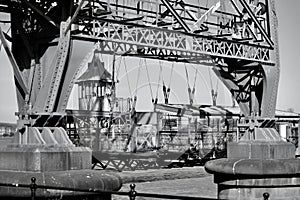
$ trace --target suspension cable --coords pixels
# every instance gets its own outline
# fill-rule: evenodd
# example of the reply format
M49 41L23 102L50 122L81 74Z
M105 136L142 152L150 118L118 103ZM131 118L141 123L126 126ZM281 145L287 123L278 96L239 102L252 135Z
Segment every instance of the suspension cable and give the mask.
M136 84L135 91L135 96L137 96L138 86L140 76L141 66L141 60L140 58L139 63L138 72Z
M208 67L210 81L211 89L211 95L213 102L213 106L216 106L216 101L218 93L218 81L216 85L216 90L214 89L212 81L212 77L210 71L210 70Z
M169 94L168 93L169 89L168 91L169 88L166 87L164 79L162 79L163 86L162 90L163 88L163 95L165 100L165 104L168 104L168 100Z
M212 81L212 76L209 68L208 68L210 80L211 89L214 90L213 84ZM218 88L219 82L217 79L216 87L216 91L218 91Z
M196 66L195 68L196 72L195 73L193 86L190 96L190 104L192 105L194 102L195 89L197 77L198 70Z
M172 64L171 75L170 73L170 78L168 86L168 89L165 84L164 79L162 80L163 84L163 93L165 100L165 104L168 104L171 87L170 89L171 85L171 84L174 68L174 61Z
M152 102L154 102L153 93L151 84L150 79L149 73L146 60L145 58L144 61L146 69L148 81L149 86L150 90L151 98L152 98Z
M157 88L156 93L155 104L157 104L158 100L158 94L161 78L162 80L162 70L163 72L162 68L162 64L160 59L159 61L159 65L160 69L159 74Z
M194 78L193 88L195 88L195 85L196 83L198 70L196 66L195 68L196 70Z
M116 79L117 81L120 73L122 58L122 57L121 55L118 59L118 66L116 70ZM117 60L117 59L116 58L116 60Z
M130 94L130 97L132 95L132 91L130 85L129 77L127 67L125 60L125 57L123 57L124 61L124 67L126 72L127 82Z
M185 72L187 80L187 84L189 90L190 89L189 78L189 77L186 64L184 64L185 68Z
M168 88L170 88L173 74L174 68L174 61L172 64L172 67L170 76Z
M210 81L211 91L213 88L213 87L211 75L210 69L208 68L209 75Z
M185 63L185 69L187 80L188 91L188 95L190 103L190 105L192 105L194 101L195 87L196 78L197 74L197 70L196 72L194 80L193 88L192 89L190 88L189 79L188 71Z

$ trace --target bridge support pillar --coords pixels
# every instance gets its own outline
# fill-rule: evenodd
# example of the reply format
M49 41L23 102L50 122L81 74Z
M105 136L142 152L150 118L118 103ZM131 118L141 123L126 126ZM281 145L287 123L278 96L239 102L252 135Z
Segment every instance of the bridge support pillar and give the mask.
M264 117L271 117L275 116L276 105L277 101L277 97L279 81L280 73L280 68L278 63L277 62L275 66L271 66L263 65L262 66L264 73L264 77L263 82L264 80L263 89L264 92L262 97L261 112L261 116Z
M47 189L47 187L58 187L74 189L79 189L88 191L101 190L120 190L122 183L120 177L113 173L109 173L98 170L92 170L92 151L86 147L78 147L74 146L67 136L65 130L59 127L45 127L41 128L35 127L25 127L24 130L15 134L14 138L10 138L0 146L0 183L12 185L26 184L27 185L31 184L31 178L35 177L37 186L45 186L45 188L37 188L35 197L38 199L72 199L101 200L111 200L111 194L96 195L86 192L80 192L52 189ZM30 188L6 187L0 186L0 199L23 199L32 197Z
M247 132L239 142L229 143L227 151L228 158L220 159L207 162L205 168L207 172L214 174L214 181L218 186L218 199L249 199L253 200L264 199L267 195L271 199L297 199L300 194L300 190L299 186L300 182L300 160L295 158L295 146L282 140L275 129L267 128L255 128L254 132Z

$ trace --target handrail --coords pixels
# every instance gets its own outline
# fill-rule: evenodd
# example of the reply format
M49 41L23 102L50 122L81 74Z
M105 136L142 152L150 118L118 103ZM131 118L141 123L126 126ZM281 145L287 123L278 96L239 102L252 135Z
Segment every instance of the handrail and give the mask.
M181 196L177 195L156 194L152 193L142 193L136 192L135 187L136 187L135 183L130 185L130 191L128 192L116 191L105 190L93 189L94 190L88 189L81 189L77 188L61 187L54 186L40 185L36 184L36 178L32 176L31 180L31 184L5 183L0 183L0 186L8 187L23 188L29 188L31 191L31 200L35 200L37 196L36 197L36 193L37 189L49 189L65 191L82 192L98 195L103 194L110 194L124 196L128 196L130 200L135 200L136 196L143 197L147 197L165 199L172 199L193 200L216 200L216 198L200 197ZM264 200L268 200L270 195L268 194L270 193L263 193L262 196Z

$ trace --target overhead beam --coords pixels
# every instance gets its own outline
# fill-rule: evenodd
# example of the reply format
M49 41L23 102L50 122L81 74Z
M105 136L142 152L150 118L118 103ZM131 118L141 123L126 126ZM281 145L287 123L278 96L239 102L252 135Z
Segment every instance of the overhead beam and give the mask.
M145 16L140 16L142 17L128 18L120 21L125 22L139 21L143 19L144 17Z
M135 24L126 22L122 22L110 19L84 17L84 19L88 25L95 23L99 24L99 29L93 31L95 32L82 32L81 40L109 42L115 42L120 44L120 49L133 49L139 47L143 47L151 49L156 48L167 50L182 52L181 54L189 53L204 54L218 57L239 59L260 62L272 65L274 64L270 59L269 55L270 49L269 45L253 44L235 41L224 38L219 38L202 35L201 36L194 34L175 31L154 27L150 27L140 24ZM153 41L149 42L150 35L153 35ZM149 35L145 35L145 30L149 30ZM112 30L106 32L100 31L98 30ZM113 47L106 46L109 51ZM126 39L121 35L126 33ZM122 30L123 32L114 31L115 30ZM81 38L77 34L77 38ZM106 23L100 23L102 22L108 22ZM137 34L140 37L136 37Z

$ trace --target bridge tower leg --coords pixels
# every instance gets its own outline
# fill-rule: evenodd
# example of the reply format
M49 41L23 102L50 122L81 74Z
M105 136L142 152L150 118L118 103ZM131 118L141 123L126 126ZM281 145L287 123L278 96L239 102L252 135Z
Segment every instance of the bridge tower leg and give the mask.
M270 29L271 35L273 39L274 43L274 51L271 52L271 58L274 62L276 66L271 66L263 65L264 73L265 73L264 86L264 93L262 101L262 117L274 117L275 115L276 106L278 89L279 84L280 72L280 67L279 46L278 34L277 30L278 24L278 20L276 14L275 4L275 0L271 0L269 2L270 24L273 26Z
M300 190L298 186L300 182L299 171L300 160L295 158L295 145L282 140L277 131L273 128L264 128L259 120L263 118L271 118L275 116L276 100L278 87L280 68L278 43L277 28L277 22L275 6L275 0L269 0L268 3L271 36L274 42L274 50L270 56L276 65L270 65L250 63L241 63L238 61L227 60L224 62L227 66L229 70L225 71L221 64L214 70L230 89L239 104L243 112L249 115L248 131L242 137L238 142L229 143L227 146L227 158L210 161L206 164L205 169L210 173L214 174L214 181L218 186L218 198L221 199L286 199L294 199L298 198ZM246 78L242 68L246 66L251 69L246 81ZM255 104L259 105L258 113L257 117L254 116ZM231 76L234 74L238 76Z
M19 106L19 114L18 129L13 138L8 139L5 144L0 146L0 176L3 183L14 184L30 184L30 178L35 176L38 186L69 187L75 189L98 190L119 190L121 186L121 180L117 175L91 169L92 165L92 153L89 148L76 146L71 142L63 128L65 111L70 93L76 76L80 68L80 63L86 53L90 51L92 44L85 50L79 41L72 41L70 27L71 16L75 14L74 1L70 0L54 2L50 1L9 1L7 6L15 12L10 12L11 18L12 45L11 51L6 44L1 30L0 38L13 66ZM85 199L111 199L111 195L104 194L100 197L91 196L88 192L84 193L60 191L42 189L37 191L36 198L40 199L57 197L65 199L80 195ZM30 189L26 190L19 188L13 191L8 187L0 187L0 198L5 197L11 199L22 199L31 197ZM48 15L44 14L48 10Z

